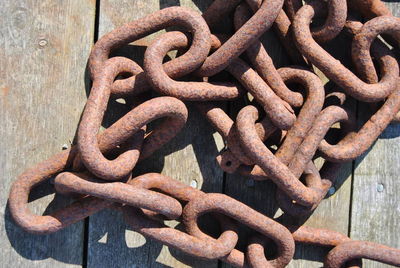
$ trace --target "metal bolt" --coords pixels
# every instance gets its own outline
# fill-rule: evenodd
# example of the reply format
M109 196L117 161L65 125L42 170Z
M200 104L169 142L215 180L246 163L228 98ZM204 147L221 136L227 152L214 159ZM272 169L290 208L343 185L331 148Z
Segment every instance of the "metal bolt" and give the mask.
M192 180L190 183L190 186L193 188L197 188L198 184L196 180Z
M45 39L40 39L38 44L39 44L40 47L45 47L48 43L49 42Z
M330 196L334 194L336 192L336 188L332 186L332 188L331 186L329 190L328 191L328 195Z
M380 182L377 186L377 191L379 192L383 192L384 189L384 185L381 183Z

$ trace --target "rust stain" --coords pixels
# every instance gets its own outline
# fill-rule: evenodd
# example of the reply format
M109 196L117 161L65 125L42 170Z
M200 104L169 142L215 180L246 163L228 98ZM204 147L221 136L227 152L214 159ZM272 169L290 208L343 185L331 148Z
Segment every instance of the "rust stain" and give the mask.
M10 88L8 87L2 87L1 90L2 96L5 97L9 94Z

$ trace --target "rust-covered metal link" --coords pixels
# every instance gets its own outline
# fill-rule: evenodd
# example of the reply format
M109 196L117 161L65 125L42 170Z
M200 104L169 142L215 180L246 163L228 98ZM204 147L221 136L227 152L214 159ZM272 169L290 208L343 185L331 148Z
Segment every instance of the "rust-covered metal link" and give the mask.
M327 194L329 190L334 184L338 175L338 171L343 165L339 163L334 163L326 161L323 165L319 171L318 171L314 165L308 165L304 172L305 177L306 185L320 188L320 195L317 201L311 206L303 206L296 203L279 189L276 195L277 202L280 208L286 213L294 217L301 218L305 217L310 216L320 203Z
M400 89L398 85L396 90L392 93L382 106L363 126L356 134L352 133L352 142L339 142L338 144L334 145L329 144L326 140L322 140L318 147L321 156L329 161L341 163L342 162L347 162L353 160L361 155L368 150L383 131L390 123L400 109Z
M306 206L311 205L317 201L319 194L319 189L314 188L312 187L308 188L301 182L298 179L287 166L277 159L272 153L263 143L258 136L254 124L258 117L258 110L253 106L247 106L240 111L237 118L237 123L239 135L242 145L248 156L252 157L256 164L258 164L262 169L274 183L294 200L299 203Z
M312 245L322 247L331 248L353 241L348 237L338 232L330 230L310 227L306 226L288 226L288 228L291 232L294 240L297 243ZM266 240L261 238L258 236L254 236L251 238L251 242L248 247L248 256L251 267L277 267L275 266L270 266L265 257L263 257L264 253L264 249L266 245ZM357 268L361 267L361 260L354 258L352 262L348 262L346 265L347 268Z
M138 148L138 161L145 159L174 137L181 130L185 123L188 115L188 112L183 103L176 99L169 97L161 97L152 99L141 104L140 108L133 109L108 128L98 135L98 147L103 154L118 148L121 147L125 147L131 143L132 148ZM138 125L143 124L136 117L136 113L144 107L147 113L139 112L138 114L142 119L151 118L156 119L156 115L170 109L170 111L173 115L165 113L166 118L158 127L158 128L146 134L146 138L142 144L143 137L145 133L146 129L142 128L138 131ZM75 157L73 164L73 170L83 170L84 166L82 162L80 154ZM171 104L171 108L161 108L157 111L158 107L151 107L154 105L159 105L162 104ZM121 128L125 131L120 131Z
M250 242L247 248L247 255L248 261L251 267L256 268L264 268L262 267L268 268L277 267L270 263L265 256L265 252L266 242L265 240L258 236L254 236L250 238Z
M275 155L282 162L286 165L289 164L293 156L305 138L316 118L322 109L325 99L325 93L323 85L320 79L313 73L307 70L299 68L280 68L278 71L283 80L286 84L295 83L300 84L305 90L307 97L297 117L297 119L287 133L284 141L279 148Z
M328 13L325 22L322 26L316 27L312 29L312 35L315 40L320 43L329 41L335 38L342 30L345 24L347 16L347 0L327 0L328 9ZM320 10L324 8L321 1L315 1L315 5L321 5Z
M113 160L106 159L102 154L98 144L97 135L102 119L105 107L100 105L97 99L90 97L83 113L82 119L78 131L78 145L82 160L85 166L95 175L106 180L119 180L127 176L132 170L136 163L132 158L130 151L125 152ZM177 99L170 97L162 97L149 100L135 108L114 124L115 128L119 129L118 138L112 138L115 146L119 145L128 139L148 123L159 118L166 117L168 118L149 138L159 145L163 144L176 135L186 122L187 118L187 110L184 104ZM144 152L146 156L150 152ZM147 150L153 150L148 147ZM120 144L116 144L118 140Z
M32 188L63 171L71 167L74 160L79 157L79 152L77 146L73 146L72 148L59 153L46 160L21 174L13 184L10 191L9 202L11 213L14 219L21 227L30 232L43 234L55 232L88 216L85 211L81 211L82 207L91 208L96 205L100 201L89 199L88 203L82 204L79 201L66 208L45 216L41 216L33 214L28 207L28 197ZM98 145L102 153L104 154L113 149L125 139L119 139L125 136L127 132L121 132L121 128L129 130L137 121L135 115L132 111L104 131L98 135ZM155 150L174 136L182 126L181 122L177 125L175 121L171 121L165 120L166 127L162 127L149 135L142 152L142 156L148 156ZM139 150L142 143L144 133L140 131L134 136L132 148ZM174 100L172 101L180 101L169 97L161 97ZM187 117L187 112L185 109L183 114Z
M288 17L284 10L282 9L278 15L273 26L273 27L279 38L293 64L305 66L303 65L308 65L307 64L304 58L295 45L294 47L293 44L293 36L292 31L291 22Z
M109 57L111 51L121 46L126 45L147 35L170 26L182 26L193 34L193 43L191 47L180 62L188 62L193 64L189 69L200 67L206 58L209 52L211 46L210 31L206 23L200 14L188 8L180 7L171 7L157 11L142 18L126 24L108 33L98 40L91 52L89 59L89 69L94 82L98 78L105 62Z
M318 228L315 228L307 226L288 226L289 230L290 230L295 241L296 242L305 244L309 244L326 247L334 247L343 243L351 241L351 239L342 233L330 230Z
M303 5L303 1L301 0L286 0L284 4L284 9L287 14L287 15L291 22L294 18L297 12Z
M236 127L233 120L226 114L226 112L215 104L209 103L203 103L196 106L199 110L206 118L227 143L227 149L222 152L216 159L222 169L228 173L232 173L242 164L246 164L250 165L255 163L245 155L238 140ZM256 130L261 140L267 139L277 128L272 123L268 117L264 117L259 123L256 123Z
M160 222L149 218L144 215L143 211L130 207L123 207L124 214L124 218L131 228L145 236L153 239L192 256L207 259L214 260L222 257L228 254L235 247L237 240L237 236L236 231L231 228L229 224L225 222L223 225L224 231L222 235L217 239L212 239L206 240L197 238L180 231L167 226Z
M167 77L166 73L162 71L162 60L168 51L180 48L186 48L189 43L188 39L184 34L177 32L171 32L162 35L146 50L144 62L146 73L154 88L161 91L162 93L180 98L184 100L197 100L206 101L215 100L234 99L239 96L239 88L233 85L208 83L204 82L182 82L174 81ZM287 129L292 125L295 118L294 113L290 106L275 95L269 86L262 80L260 76L243 61L239 59L234 59L231 64L227 66L226 70L232 74L257 100L262 106L275 125L282 129ZM215 36L213 39L213 47L217 47L221 44Z
M367 150L396 116L400 110L400 93L399 82L397 82L396 88L388 97L380 108L376 112L361 128L358 132L348 134L353 136L351 140L344 143L340 142L336 145L329 144L326 140L322 140L319 146L319 150L322 156L326 159L333 162L345 162L353 160ZM350 26L352 30L357 32L355 39L357 37L361 46L353 47L353 57L357 56L360 60L357 69L363 79L369 83L374 83L378 82L378 77L370 53L361 53L370 49L363 47L371 43L366 41L371 34L371 32L364 33L362 29L376 28L375 25L365 28L359 23L353 22ZM386 47L382 43L374 42L371 47L371 51L376 59L382 61L384 57L386 58L390 57L393 62L397 61L394 54ZM379 22L376 20L367 22L368 23L374 25ZM391 17L380 18L390 21L394 21Z
M71 165L73 159L77 153L77 148L73 147L72 149L68 149L55 155L50 158L23 172L12 185L11 188L8 200L11 214L16 223L26 231L38 234L43 234L55 232L75 222L71 215L75 218L80 217L75 211L83 207L79 204L71 204L68 209L64 209L51 214L52 215L41 216L33 214L28 206L28 199L31 189L58 173L63 171Z
M296 243L300 243L305 244L318 246L331 248L344 243L352 241L350 238L338 232L333 231L325 229L314 228L306 226L297 227L293 226L288 226ZM267 241L261 239L257 236L252 238L252 242L248 248L248 253L249 261L252 265L252 267L268 267L265 258L260 258L261 253L264 253L264 249ZM358 268L362 265L355 265L350 268ZM349 268L349 266L345 266Z
M216 259L221 258L233 250L237 242L238 238L235 225L230 221L224 218L218 218L223 221L221 226L223 231L218 239L210 238L206 239L196 237L181 231L171 228L156 220L147 217L144 213L145 211L139 210L126 206L124 209L124 217L129 225L135 230L144 235L167 245L173 247L193 256L209 259ZM132 185L150 189L156 189L177 199L188 202L199 197L204 197L205 193L202 192L164 175L154 173L150 173L139 176L132 181Z
M291 23L284 9L281 9L273 25L273 27L292 62L294 64L304 65L305 63L304 59L297 49L297 48L293 46L293 40L290 27ZM246 2L253 12L256 12L261 6L263 0L246 0ZM242 13L245 14L246 9L242 4L235 12L234 24L237 25L237 16ZM288 0L284 1L284 5L287 5Z
M396 249L379 244L371 242L365 241L349 241L338 245L333 249L329 253L326 259L325 263L325 267L330 268L339 268L343 265L348 261L358 258L364 258L373 260L379 262L398 267L400 267L400 249Z
M331 248L347 243L352 242L350 238L343 234L339 232L334 231L325 229L316 228L305 226L287 226L292 233L294 240L299 243L317 246ZM350 268L358 268L362 267L362 260L356 257L346 263L345 267Z
M107 183L94 181L93 178L68 172L58 174L54 181L56 190L64 192L69 192L96 197L108 201L116 202L127 205L150 210L163 215L170 219L175 219L181 216L182 212L182 205L175 199L160 193L156 192L140 187L121 182L113 182Z
M302 169L312 158L321 141L334 123L341 122L346 122L351 118L351 114L343 108L336 106L329 106L322 111L309 131L306 137L294 156L290 163L289 168L298 176L300 175Z
M351 71L334 58L316 43L312 37L309 27L311 20L315 13L314 5L305 5L297 12L293 22L293 27L296 44L305 57L309 60L325 74L330 79L346 91L350 95L359 100L367 102L374 102L382 100L390 95L396 88L399 71L399 65L389 56L383 56L381 62L381 71L382 77L378 83L372 84L368 84L361 80ZM355 38L353 43L353 47L359 47L362 52L369 53L369 48L372 41L376 38L377 34L387 31L398 31L399 23L386 22L386 18L375 18L376 21L382 21L378 28L373 28L375 24L364 25L362 31L358 35L361 37L366 33L366 38ZM358 61L353 63L357 65Z
M355 11L361 12L362 15L369 19L378 16L391 16L392 14L390 11L381 0L348 0L348 4L350 9L357 10Z
M260 76L243 61L239 59L235 59L231 65L227 67L227 71L229 71L234 77L240 81L243 85L254 97L261 106L266 113L268 117L275 126L281 129L286 130L290 128L293 124L296 118L293 110L290 105L285 102L276 95Z
M393 35L400 32L400 19L392 16L380 16L369 21L364 24L356 35L354 36L352 48L352 52L353 62L357 63L359 59L360 64L355 66L358 70L362 72L363 76L367 76L366 71L360 69L364 69L376 76L373 80L377 81L378 80L374 66L371 58L370 51L372 43L376 37L380 34L385 33ZM395 65L396 60L392 53L389 52L387 47L379 43L374 48L377 55L382 66L384 61L388 61L392 64ZM398 41L400 42L400 38Z
M293 237L296 242L312 245L333 248L328 254L325 261L325 267L334 267L339 268L346 264L345 267L352 268L358 268L362 266L362 257L391 265L399 266L400 258L400 250L376 243L365 241L356 241L352 240L347 236L335 231L304 226L299 227L293 226L287 226L292 232Z
M226 195L215 193L205 194L205 197L200 197L190 201L184 208L183 215L183 221L187 229L188 233L202 239L209 237L208 235L201 231L197 224L197 219L203 214L211 212L218 212L236 220L244 224L264 236L273 240L277 246L278 253L278 257L270 261L273 266L278 267L283 267L289 263L294 253L294 242L291 238L291 234L286 228L274 221L250 208L242 203L237 201ZM226 257L228 261L232 258L232 262L236 263L240 260L244 259L244 256L235 250L231 255Z
M366 152L388 125L400 115L400 81L397 55L379 37L398 48L400 32L400 19L392 16L379 0L342 0L314 1L286 0L283 10L284 0L214 0L203 14L181 7L166 8L124 25L103 36L92 49L88 65L93 84L77 132L77 144L22 173L12 185L9 198L9 208L14 221L25 230L37 234L51 234L106 208L111 208L122 212L127 223L134 231L197 258L222 261L236 267L286 267L293 258L297 242L329 248L325 267L360 267L363 258L400 266L400 250L365 241L354 241L339 232L302 226L291 226L310 216L327 194L344 162L353 160ZM184 101L193 101L195 106L223 138L225 147L216 158L221 168L228 173L236 172L256 180L272 180L278 187L273 197L285 214L274 220L223 193L206 193L160 173L148 173L132 178L137 162L145 159L178 134L188 120L188 111ZM51 178L56 192L76 198L74 202L47 215L36 215L28 208L30 190ZM277 68L259 38L273 26L293 62L299 65ZM318 44L333 40L343 30L352 38L351 55L354 67L345 67ZM111 57L115 50L154 33L171 27L175 30L163 33L146 45L143 68L127 57ZM99 132L110 98L125 97L129 111L104 131ZM358 99L380 108L357 130L354 110L346 108ZM213 237L199 227L199 218L206 214L212 217L220 228L220 234ZM236 32L215 34L209 30L227 16ZM359 4L362 17L368 19L364 25L347 14L347 4L354 10L354 5ZM164 220L177 220L184 230L167 227ZM248 237L240 237L239 223L252 232ZM320 156L326 160L319 170L313 161ZM178 49L177 58L166 61L167 53ZM316 17L324 19L322 26L311 26ZM336 135L337 144L331 144L331 134ZM326 76L331 81L324 86L322 76ZM272 245L275 255L269 254Z
M348 0L348 5L351 10L356 10L356 11L361 13L362 16L366 19L371 19L375 17L384 16L393 16L392 12L390 10L385 4L383 1L379 0ZM394 32L393 37L387 35L383 35L384 39L389 42L392 46L397 46L398 48L399 44L398 41L395 40L400 40L400 35L399 33L395 33Z
M223 100L231 100L237 98L240 93L238 87L231 83L218 83L196 82L182 82L172 80L163 69L162 63L163 59L169 51L181 48L186 48L190 42L182 32L170 32L162 35L153 42L146 50L144 58L144 68L146 72L146 77L153 88L163 94L176 97L183 100L200 101ZM188 69L188 73L194 70Z
M304 1L307 3L313 2L312 3L316 9L316 16L321 15L327 13L325 21L323 25L311 29L313 38L318 42L325 42L329 41L333 39L340 33L344 26L346 21L347 15L347 0L330 0L325 2L317 1ZM302 0L286 0L285 5L286 9L291 21L293 21L295 16L298 11L303 5Z
M211 4L202 15L204 19L210 27L210 28L216 24L225 16L229 15L242 0L214 0Z
M283 0L265 0L258 11L228 40L216 51L210 56L206 60L196 74L203 77L209 77L223 70L235 59L241 54L256 40L266 31L270 28L277 16L283 5Z
M302 85L307 93L307 98L301 110L296 121L287 133L284 141L278 150L275 156L285 165L289 164L293 156L302 142L318 114L321 110L324 102L324 89L322 83L318 77L309 71L299 68L282 68L278 70L279 74L286 83L297 83ZM258 177L263 177L263 179L267 179L268 177L259 166L254 166L250 174L259 173L256 179L262 179ZM253 160L243 161L243 153L236 153L234 149L233 151L245 165L254 165ZM268 125L264 124L262 129L272 129ZM267 136L260 136L261 141L265 140ZM239 169L245 173L246 173L245 168ZM230 132L235 132L237 131L235 125L235 129ZM228 138L228 149L230 143ZM230 171L233 170L231 166ZM235 167L239 167L236 164Z
M255 97L260 103L264 104L263 108L267 113L273 123L282 129L286 129L293 125L294 117L293 112L290 107L277 97L259 76L241 60L236 59L227 67L227 71L234 75ZM201 82L174 82L182 85L182 90L177 90L173 95L187 96L191 100L196 100L199 98L213 94L217 94L224 95L224 90L213 88L212 84ZM187 47L188 43L187 37L183 34L178 32L171 32L163 35L146 50L150 51L148 55L152 55L153 51L162 52L161 54L166 54L169 50ZM224 128L222 135L227 137L228 141L233 139L228 137L236 137L234 130L227 133L231 126L222 128ZM212 43L214 48L216 48L221 44L215 36ZM196 89L196 93L192 91L185 95L184 90L190 90L192 86ZM240 157L242 153L240 149L237 149L236 155ZM161 74L154 69L153 75ZM232 144L232 148L236 148L239 146L235 146L236 142ZM149 59L154 59L154 57L149 57ZM152 66L150 62L148 66ZM202 105L198 105L198 107L202 107ZM153 79L151 76L149 79ZM159 67L162 68L161 64Z
M168 227L156 221L146 217L142 212L135 211L130 207L124 208L124 214L127 221L134 229L146 236L148 236L168 245L179 249L188 254L208 259L215 259L219 258L229 263L243 268L245 264L245 259L244 254L234 248L238 238L233 226L225 217L217 217L222 224L221 226L224 230L221 236L217 240L201 232L197 225L197 218L204 213L217 212L236 219L260 233L269 237L277 244L280 253L278 257L270 262L277 264L277 267L282 267L290 261L294 253L294 243L290 233L285 227L239 202L227 196L220 194L206 194L198 190L192 188L161 174L152 173L143 175L132 180L132 185L149 189L157 189L178 199L184 201L189 201L184 210L183 215L183 222L189 234Z
M134 62L124 57L116 57L106 61L103 69L98 79L94 81L91 91L82 116L81 123L78 130L78 147L79 147L83 162L96 174L100 176L105 174L102 174L94 168L93 161L98 161L110 171L112 168L109 161L102 155L98 146L97 135L99 128L100 128L111 93L110 88L113 82L118 75L122 73L128 72L134 75L142 70L141 67ZM137 148L133 148L125 152L118 159L113 161L114 166L119 164L120 168L116 171L114 167L114 171L117 179L127 175L133 168L136 164L139 152ZM138 130L144 126L139 126ZM116 173L121 172L120 174Z
M299 114L297 119L288 132L284 141L278 151L276 156L280 159L287 165L306 135L314 120L322 108L324 101L324 90L321 82L319 78L310 72L299 68L283 68L278 70L279 75L285 83L298 83L303 85L307 92L307 99ZM226 171L232 173L238 168L240 164L249 165L254 165L254 161L250 159L244 154L242 149L237 144L238 137L237 132L236 125L232 125L227 138L228 148L235 154L232 157L229 152L225 152L217 159L221 167ZM262 128L256 126L257 132L259 132L260 139L263 141L276 129L267 120L263 119L261 123ZM259 167L255 166L252 173L260 171L258 177L267 177ZM212 114L210 113L209 118L212 122ZM242 167L240 170L246 173ZM241 163L238 162L235 158L236 157ZM231 163L227 167L227 162ZM228 121L228 118L223 121Z
M370 83L376 83L378 80L378 75L376 71L375 67L369 54L364 55L365 59L364 61L360 61L361 64L356 66L357 70L360 74L360 75L364 77L364 80ZM375 40L371 45L371 52L378 55L373 55L379 59L379 54L387 54L391 55L395 58L393 54L381 40ZM362 23L356 20L350 20L346 22L345 29L352 35L359 33L363 25ZM392 120L392 123L400 123L400 112L398 112ZM400 34L392 33L395 36L393 36L396 40L400 40ZM377 107L377 103L370 104L374 110L378 110ZM384 36L385 38L388 36Z
M312 153L316 151L321 142L333 124L340 122L344 125L343 128L346 128L346 124L352 126L354 119L352 114L346 110L336 106L329 106L322 111L299 148L293 158L289 165L290 170L296 175L298 176L305 165L312 160ZM319 172L311 169L311 175L309 175L309 179L319 181L318 185L312 184L319 189L320 194L318 199L312 206L302 206L294 202L279 189L277 193L277 200L282 210L291 215L300 217L308 215L313 211L325 196L336 179L337 170L341 167L341 164L326 161ZM341 140L341 145L344 146L350 147L349 144L354 144L354 138L357 134L351 133Z
M258 39L246 50L246 53L252 63L260 76L268 83L277 95L291 105L295 107L300 107L303 102L303 96L298 92L294 92L287 88L287 87L278 73L271 58L268 54L263 45ZM243 4L239 5L235 12L234 21L236 29L240 28L248 20L250 16L250 10Z
M173 7L161 10L143 18L127 24L116 29L102 37L96 44L91 54L89 61L93 73L95 68L101 68L101 64L105 61L112 50L123 45L145 36L166 27L172 26L176 26L174 20L179 21L179 25L187 28L189 32L194 33L194 47L187 51L184 55L163 64L164 69L168 77L172 79L178 78L189 73L199 66L206 59L210 47L209 30L198 14L186 8L178 7ZM144 71L125 79L116 80L111 89L112 93L119 96L130 95L136 95L151 89L151 85L147 79ZM224 1L216 0L213 4L203 15L206 22L215 23L211 19L214 14L222 12L228 12L236 6L235 1L229 1L229 5L223 4ZM118 42L114 44L114 39L118 39ZM197 47L197 43L202 45Z

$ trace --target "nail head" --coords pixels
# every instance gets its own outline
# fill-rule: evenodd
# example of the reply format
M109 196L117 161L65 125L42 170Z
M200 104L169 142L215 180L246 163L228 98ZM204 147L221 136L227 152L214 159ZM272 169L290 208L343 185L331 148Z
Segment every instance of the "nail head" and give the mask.
M381 183L380 182L377 186L377 191L379 192L383 192L384 189L384 185Z
M192 180L190 183L190 186L193 188L197 188L198 184L196 180Z

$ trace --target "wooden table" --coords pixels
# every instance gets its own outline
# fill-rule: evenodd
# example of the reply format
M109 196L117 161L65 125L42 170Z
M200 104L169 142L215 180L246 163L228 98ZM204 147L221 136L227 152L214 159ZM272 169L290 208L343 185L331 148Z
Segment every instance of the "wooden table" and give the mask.
M0 113L1 121L0 158L3 187L1 187L1 205L4 215L1 224L1 238L0 267L187 267L229 267L223 263L192 260L181 254L130 230L118 212L106 210L92 216L84 222L73 225L57 233L44 236L30 235L14 224L6 204L10 185L23 170L61 150L63 146L70 146L91 84L86 71L87 58L95 40L116 27L162 8L175 5L189 6L197 10L204 10L213 0L147 0L82 0L13 1L1 0L0 11ZM349 235L354 239L369 240L400 248L400 186L397 182L400 174L400 125L390 125L369 152L344 168L332 196L324 200L306 225L329 228ZM170 143L150 159L136 167L136 173L160 172L208 192L223 192L270 216L279 213L273 199L273 184L266 182L255 182L236 175L224 174L213 159L223 146L222 139L195 110L190 107L190 120L184 130ZM32 194L31 208L37 213L50 212L68 203L68 199L59 195L53 196L50 185L36 190ZM317 248L299 246L290 267L320 267L326 251ZM275 37L271 35L266 37L266 48L274 58L278 67L288 64ZM128 109L123 104L113 100L103 127L106 127ZM144 47L137 45L123 50L140 62ZM394 14L398 14L398 3L388 2ZM383 267L375 263L369 262L365 267Z

